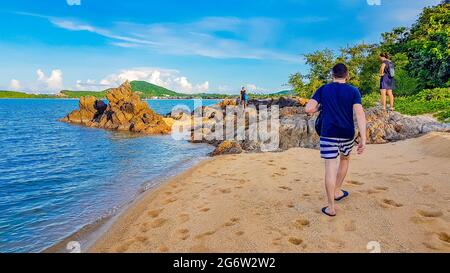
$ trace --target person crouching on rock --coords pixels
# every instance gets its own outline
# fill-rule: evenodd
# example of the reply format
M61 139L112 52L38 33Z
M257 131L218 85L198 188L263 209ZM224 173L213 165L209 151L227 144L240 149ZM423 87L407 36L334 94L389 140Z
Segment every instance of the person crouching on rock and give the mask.
M343 183L348 171L350 159L350 154L356 143L355 135L354 114L355 112L361 138L357 148L358 154L362 154L366 146L366 116L361 101L361 95L358 89L351 85L346 83L349 75L347 67L343 64L339 63L333 67L332 71L333 75L333 82L320 87L313 96L306 106L305 113L312 114L318 112L321 104L320 123L317 130L320 136L320 150L321 156L325 161L325 179L326 191L328 199L328 206L321 210L326 215L332 217L336 216L336 211L335 202L341 201L345 199L349 196L348 192L342 189Z

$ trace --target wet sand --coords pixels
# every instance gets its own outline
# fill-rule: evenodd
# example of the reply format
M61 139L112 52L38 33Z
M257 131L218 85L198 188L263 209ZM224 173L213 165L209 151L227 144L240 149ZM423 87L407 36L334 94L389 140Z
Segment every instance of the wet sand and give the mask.
M90 252L266 252L368 252L368 242L379 242L382 252L450 252L450 133L433 133L421 138L383 145L370 145L363 156L353 155L350 170L344 188L350 192L350 198L338 204L338 217L329 218L321 214L320 209L326 205L323 177L323 162L320 158L318 151L299 148L280 153L250 154L223 156L206 160L198 166L178 176L145 195L119 217L109 230L91 247Z

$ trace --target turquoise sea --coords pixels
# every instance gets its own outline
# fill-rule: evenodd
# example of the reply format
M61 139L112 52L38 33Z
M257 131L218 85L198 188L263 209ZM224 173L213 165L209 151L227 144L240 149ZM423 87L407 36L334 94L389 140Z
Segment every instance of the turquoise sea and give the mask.
M38 252L50 247L84 227L114 214L135 199L143 189L155 187L165 179L193 165L213 150L211 146L172 140L171 136L146 136L73 126L57 121L68 113L77 108L78 100L35 99L9 99L0 101L0 252ZM193 110L193 101L182 100L147 101L151 107L160 114L168 114L175 105L184 104ZM203 101L203 106L218 103L212 100Z

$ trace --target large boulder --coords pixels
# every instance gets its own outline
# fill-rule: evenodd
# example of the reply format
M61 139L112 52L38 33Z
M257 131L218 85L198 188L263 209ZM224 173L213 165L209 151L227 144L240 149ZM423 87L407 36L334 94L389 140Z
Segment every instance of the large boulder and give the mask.
M265 112L259 111L262 106L270 107L276 105L280 107L279 132L279 151L297 147L310 148L316 149L319 148L320 138L315 131L315 122L317 115L311 116L307 115L301 105L308 101L301 101L297 98L281 98L266 100L254 101L252 106L257 106L256 110L248 109L251 115L257 115L259 119L266 119L260 115ZM400 114L396 112L386 113L379 107L366 109L367 121L368 121L367 130L367 138L369 144L379 144L402 140L417 137L430 132L437 131L446 132L450 131L450 125L440 123L431 117L427 116L417 116L413 117ZM204 119L205 123L194 128L193 135L195 131L200 138L196 138L194 142L199 142L208 143L218 147L212 155L232 153L241 153L240 149L249 152L261 152L263 147L264 141L259 138L256 140L249 137L251 128L248 117L245 121L245 139L237 138L237 124L235 115L228 116L226 111L217 107L205 108L206 117ZM224 136L225 141L213 139L219 134L215 134L216 126L223 126ZM226 138L227 124L234 124L235 131L231 138ZM231 120L231 122L217 123L215 118L221 115L225 116L225 121ZM243 111L239 106L236 111Z
M141 133L153 135L158 134L170 134L171 128L163 118L150 109L147 103L141 100L140 96L132 91L131 86L128 81L117 88L113 88L108 91L106 95L109 105L91 96L80 98L79 106L79 110L74 111L60 121L71 123L80 124L86 126L98 128L126 131Z
M213 156L224 155L235 154L239 154L243 152L241 145L238 142L234 141L222 141L217 147L211 154Z
M280 150L287 150L291 148L299 147L306 148L318 148L319 146L320 138L315 131L315 121L316 117L310 117L305 114L297 114L281 118L280 123Z
M366 112L367 120L367 133L368 143L373 144L381 144L399 140L403 140L419 136L433 131L444 132L450 131L450 125L437 122L434 118L427 116L408 116L395 112L387 113L380 107L369 108Z

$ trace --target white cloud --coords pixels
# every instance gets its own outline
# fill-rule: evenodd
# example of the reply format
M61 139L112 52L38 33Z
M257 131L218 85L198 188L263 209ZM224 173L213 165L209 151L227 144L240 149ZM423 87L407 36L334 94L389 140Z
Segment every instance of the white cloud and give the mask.
M259 87L257 85L250 83L249 82L246 86L246 88L249 92L258 93L264 93L269 91L269 90L265 88Z
M12 79L10 82L9 87L12 90L19 90L28 92L39 93L46 93L50 94L60 92L63 88L63 74L61 70L57 69L52 70L48 77L42 69L38 69L36 72L37 77L35 81L29 82L24 83L16 79Z
M40 69L39 68L36 72L38 78L37 79L38 84L37 85L34 89L37 91L53 92L57 92L63 89L63 76L62 71L58 69L52 70L50 76L47 77L44 72Z
M21 89L22 87L20 81L16 80L17 79L12 79L10 82L9 89L13 91L17 91Z
M98 83L103 86L115 87L127 80L132 81L146 81L175 91L187 93L196 93L209 91L209 82L207 81L197 84L190 82L188 78L185 76L180 75L179 71L170 69L152 68L145 67L141 68L125 69L113 74L107 76Z
M80 6L81 4L81 0L66 0L66 3L70 6L75 6L73 5L77 6Z
M110 87L112 87L106 84L99 83L95 80L88 79L87 81L77 80L76 83L75 89L79 91L102 91Z
M243 19L232 17L207 17L196 21L185 23L169 23L141 24L118 22L107 28L99 27L76 20L21 12L17 14L47 19L56 27L72 31L86 31L110 39L109 43L115 46L129 48L146 48L163 54L174 55L200 56L219 59L238 58L236 59L275 60L293 63L302 63L300 56L273 49L268 45L278 42L279 35L284 23L279 20L268 18L249 18ZM224 36L217 33L228 34Z

